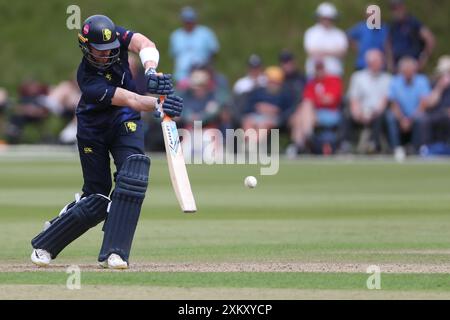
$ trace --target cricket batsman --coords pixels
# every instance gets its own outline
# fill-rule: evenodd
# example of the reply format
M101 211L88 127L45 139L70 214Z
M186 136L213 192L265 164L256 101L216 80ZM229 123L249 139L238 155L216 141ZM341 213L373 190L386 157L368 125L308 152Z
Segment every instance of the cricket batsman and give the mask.
M103 15L95 15L86 19L78 36L79 43L83 56L77 72L77 81L82 93L76 112L78 126L77 131L78 146L84 182L82 190L82 195L64 207L58 216L46 224L43 231L31 241L33 248L31 259L36 265L46 266L69 244L90 229L106 219L103 228L104 236L98 259L100 265L105 268L120 269L127 269L132 242L147 188L149 179L150 159L144 153L144 134L139 112L163 112L170 117L180 116L183 106L182 99L174 94L171 75L156 73L159 60L159 53L153 42L143 35L115 25L109 18ZM128 51L138 54L144 67L148 93L166 97L162 99L137 94L128 63ZM110 164L110 153L117 168L114 174L115 188L111 194L112 182Z

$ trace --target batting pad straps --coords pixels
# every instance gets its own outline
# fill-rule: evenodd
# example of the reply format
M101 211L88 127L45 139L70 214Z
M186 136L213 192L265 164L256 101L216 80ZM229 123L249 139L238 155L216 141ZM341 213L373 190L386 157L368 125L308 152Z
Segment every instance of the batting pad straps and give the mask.
M116 185L112 195L112 200L109 212L104 228L104 237L102 247L99 256L99 261L104 261L113 253L118 254L124 260L128 262L132 242L141 210L141 207L144 199L148 184L150 164L150 158L144 155L138 155L129 156L122 166L116 179Z
M36 249L44 249L50 253L53 259L68 245L87 231L105 219L106 215L107 207L110 201L108 197L98 194L94 194L80 200L65 213L52 221L51 225L32 240L32 246Z

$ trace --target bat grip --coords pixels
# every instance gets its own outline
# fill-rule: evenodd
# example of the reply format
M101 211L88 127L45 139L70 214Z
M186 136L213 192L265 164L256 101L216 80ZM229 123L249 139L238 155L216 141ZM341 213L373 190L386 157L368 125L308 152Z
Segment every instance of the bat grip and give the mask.
M162 110L159 110L159 111L161 115L162 120L165 121L170 121L171 119L170 117L165 114ZM163 102L164 104L165 97L166 96L162 95L159 98L162 106Z
M163 121L169 121L172 119L168 116L164 114L163 110L159 110L161 117ZM160 95L159 100L160 98L161 106L164 103L165 97L164 95ZM158 75L163 75L163 73L158 73Z

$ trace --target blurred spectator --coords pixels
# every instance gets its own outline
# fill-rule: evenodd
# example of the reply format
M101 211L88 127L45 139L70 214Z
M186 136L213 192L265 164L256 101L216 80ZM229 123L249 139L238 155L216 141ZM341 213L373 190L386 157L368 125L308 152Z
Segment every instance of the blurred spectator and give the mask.
M389 90L389 99L391 102L391 109L386 112L387 123L390 143L394 151L396 159L401 160L405 157L405 151L401 144L401 134L411 134L411 141L416 151L419 150L423 138L420 134L420 129L423 124L424 114L427 104L427 100L431 90L428 78L424 75L418 74L418 63L414 58L408 57L403 57L399 63L399 74L392 79Z
M267 86L257 88L250 93L248 104L244 112L244 115L242 121L242 127L244 130L251 129L267 129L278 128L281 114L285 110L291 105L291 101L289 101L289 97L283 92L282 88L284 77L282 69L276 66L271 66L264 71L267 78Z
M6 90L6 89L0 87L0 114L4 112L7 108L8 104L8 94Z
M211 85L212 80L209 73L203 69L197 69L192 72L190 76L190 88L181 94L184 101L184 108L181 116L182 126L186 129L192 131L194 128L194 121L201 121L203 131L202 142L206 145L207 141L211 141L212 137L210 134L213 131L207 130L212 128L216 129L220 126L219 119L222 106L216 98L216 93ZM203 154L205 150L196 149L198 144L195 144L188 138L193 137L192 133L190 137L184 135L182 143L185 151L190 150L185 152L185 156L192 154Z
M429 109L424 118L422 130L423 142L427 145L435 143L448 143L450 135L450 56L443 56L439 59L436 71L437 79L427 102Z
M307 30L304 36L304 47L308 56L306 62L306 73L308 78L314 77L314 71L315 61L320 60L324 62L326 72L331 75L343 76L343 64L342 60L348 49L348 41L345 33L336 27L335 23L338 17L338 12L335 6L330 3L324 2L317 7L316 14L318 22L312 27Z
M181 117L185 128L191 129L194 121L202 121L204 126L218 127L218 118L221 107L220 102L216 99L216 95L213 87L211 87L211 81L210 74L205 70L197 69L192 72L190 76L190 88L181 94L184 100L184 108Z
M77 124L75 115L75 111L81 96L81 94L76 79L64 81L50 89L48 95L39 98L39 102L47 107L53 113L60 117L64 122L65 128L59 133L59 141L64 144L72 144L76 143Z
M306 143L311 141L316 127L335 128L340 124L341 118L340 108L342 103L343 89L343 84L341 78L333 75L327 75L323 61L317 60L315 64L315 77L308 82L305 89L302 103L298 107L296 111L290 119L290 125L292 129L291 136L292 144L286 149L287 157L294 158L297 154L305 151Z
M350 151L349 144L352 139L351 134L358 128L370 128L370 138L366 152L370 153L380 149L380 136L383 120L383 116L388 100L389 88L391 77L388 73L383 72L384 62L383 53L377 49L372 49L366 52L366 60L367 68L356 72L352 75L348 92L349 105L350 116L345 119L344 140L342 146L345 152Z
M219 123L219 128L223 131L228 128L232 128L232 121L231 116L232 112L231 107L231 98L229 86L227 78L221 73L217 71L214 67L212 62L205 65L194 66L191 74L196 71L205 71L208 75L208 90L214 93L214 99L218 102L220 106ZM177 88L178 92L183 92L187 90L191 89L191 79L185 80L179 82Z
M364 20L351 27L347 32L351 47L356 51L357 57L355 63L355 70L361 70L367 68L366 59L366 52L372 49L377 49L384 52L385 46L387 40L388 32L388 26L384 23L381 24L380 29L369 29L367 26L367 16Z
M303 94L303 92L306 82L305 76L303 74L299 69L296 62L295 57L291 51L283 50L279 55L279 62L284 74L284 79L282 88L283 92L287 95L289 100L291 104L285 112L281 115L280 124L283 128L287 125L288 120L292 115L294 113L297 106L301 101Z
M191 70L194 65L204 65L210 62L212 58L219 50L219 45L216 36L212 30L205 26L197 25L197 13L192 7L184 7L181 12L180 16L183 23L183 27L176 30L171 34L170 38L169 51L172 57L175 61L174 80L179 81L188 78Z
M248 67L247 75L237 80L233 87L233 101L231 105L231 114L232 120L234 124L240 124L242 114L246 106L247 106L249 97L252 91L258 88L267 86L267 78L264 72L263 67L262 59L256 54L252 54L248 59L247 63Z
M0 145L3 141L2 139L4 135L4 124L5 122L4 115L9 105L9 98L6 89L0 87Z
M407 56L415 58L418 62L418 66L419 70L423 70L426 65L435 45L435 38L432 32L418 20L414 16L410 15L403 0L390 0L390 6L393 20L390 24L387 45L388 69L395 72L400 59Z
M266 86L267 79L264 73L262 60L257 54L252 54L248 59L247 63L248 67L247 75L237 80L233 88L233 94L236 96L240 96L248 93L258 87L262 87Z
M48 87L34 80L29 79L24 81L20 86L18 92L19 97L18 102L14 109L8 125L6 129L6 138L9 143L19 143L22 137L23 131L26 125L33 123L41 124L49 115L49 111L45 105L41 104L42 96L46 96L48 93Z
M231 96L229 85L228 81L225 75L217 71L212 62L210 62L207 64L199 67L200 70L204 70L208 73L209 77L209 86L211 90L215 92L215 98L221 106L225 106L230 104Z

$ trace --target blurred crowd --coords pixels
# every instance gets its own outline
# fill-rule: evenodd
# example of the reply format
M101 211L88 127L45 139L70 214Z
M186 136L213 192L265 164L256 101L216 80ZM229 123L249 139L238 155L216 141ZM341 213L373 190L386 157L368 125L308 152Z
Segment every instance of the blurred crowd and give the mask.
M391 20L374 29L368 28L365 10L361 22L347 30L339 29L339 12L333 4L324 2L315 9L316 23L306 30L302 39L306 60L303 67L292 51L280 48L277 65L266 65L258 53L251 54L246 61L247 69L235 83L230 86L226 76L215 68L215 56L220 52L220 44L213 30L199 23L197 12L191 7L184 7L180 14L181 26L171 34L169 51L173 60L176 91L184 100L184 110L179 122L180 127L191 129L194 121L201 120L204 128L215 128L223 132L227 129L280 129L283 150L290 159L305 153L324 154L358 154L393 153L398 160L409 154L432 155L450 155L450 55L440 56L436 66L428 65L435 46L435 38L431 30L411 14L403 0L390 0ZM54 87L44 85L32 79L26 79L19 88L17 101L11 102L6 91L0 88L0 128L8 144L21 143L24 130L29 124L42 125L51 114L60 117L63 124L56 142L70 144L76 142L76 121L74 114L80 93L75 80L66 81ZM143 115L147 127L147 149L161 151L164 147L159 122L152 115ZM140 94L146 91L140 60L130 55L130 63ZM344 60L353 49L356 57L352 74L345 75ZM431 75L423 72L433 69ZM47 142L44 134L41 141Z

